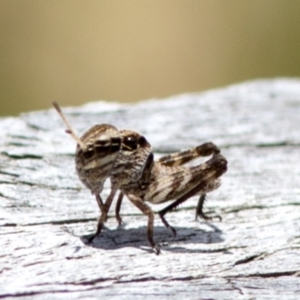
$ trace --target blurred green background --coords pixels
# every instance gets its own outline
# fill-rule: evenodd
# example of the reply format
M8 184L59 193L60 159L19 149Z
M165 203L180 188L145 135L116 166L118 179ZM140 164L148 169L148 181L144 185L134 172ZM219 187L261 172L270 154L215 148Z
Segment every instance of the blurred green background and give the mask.
M300 0L292 0L131 0L0 0L0 84L1 98L0 115L15 115L21 112L51 107L50 101L55 100L62 105L75 105L96 100L121 101L135 101L187 92L194 92L255 78L300 75Z

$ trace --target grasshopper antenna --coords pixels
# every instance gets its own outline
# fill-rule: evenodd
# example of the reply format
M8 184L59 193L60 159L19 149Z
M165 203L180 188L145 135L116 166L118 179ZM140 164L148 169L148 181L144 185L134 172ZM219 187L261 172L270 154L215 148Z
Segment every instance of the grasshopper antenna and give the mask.
M65 124L67 128L66 131L66 133L70 134L78 144L83 151L86 151L87 149L86 145L85 145L75 132L71 126L66 118L57 102L53 101L52 103L54 107L58 113Z

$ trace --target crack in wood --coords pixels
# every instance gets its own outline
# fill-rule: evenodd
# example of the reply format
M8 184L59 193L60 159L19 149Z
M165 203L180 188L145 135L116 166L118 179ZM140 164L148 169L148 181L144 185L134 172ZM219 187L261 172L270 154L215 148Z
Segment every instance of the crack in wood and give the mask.
M18 160L18 159L22 160L23 159L43 159L43 156L34 154L19 154L21 155L16 154L12 154L8 152L4 151L0 153L4 155L4 156Z
M245 264L251 262L255 260L262 259L265 255L265 253L261 253L261 254L252 255L236 261L237 262L234 262L233 266L239 265L241 264Z
M288 271L272 272L260 273L246 274L242 274L226 276L226 278L250 278L254 277L269 278L275 278L287 276L300 276L300 270L295 270L293 271Z

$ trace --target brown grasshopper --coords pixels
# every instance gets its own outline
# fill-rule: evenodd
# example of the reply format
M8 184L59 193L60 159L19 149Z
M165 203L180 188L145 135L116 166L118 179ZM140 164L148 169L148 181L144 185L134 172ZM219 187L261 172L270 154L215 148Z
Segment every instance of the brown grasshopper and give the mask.
M151 146L143 136L136 132L129 130L119 130L110 124L95 125L80 138L77 136L61 111L57 103L53 104L68 128L66 132L72 135L77 142L77 147L75 156L76 168L80 180L95 194L97 202L101 211L101 215L98 221L97 230L89 239L91 241L100 234L116 192L119 188L121 192L118 203L120 203L124 194L137 207L148 217L148 226L147 233L150 244L158 255L161 249L153 241L153 229L154 213L145 202L157 204L172 200L176 200L164 209L159 212L160 217L166 227L170 228L175 235L175 229L169 225L163 216L169 211L175 208L180 204L195 195L202 195L201 212L205 194L219 187L220 183L219 178L227 169L227 161L220 153L219 149L213 143L206 143L191 150L183 152L179 155L172 154L163 158L162 163L155 162L151 150ZM180 165L199 156L208 156L213 155L211 159L204 163L194 167L186 167ZM111 181L111 191L104 204L100 196L104 182L109 177Z

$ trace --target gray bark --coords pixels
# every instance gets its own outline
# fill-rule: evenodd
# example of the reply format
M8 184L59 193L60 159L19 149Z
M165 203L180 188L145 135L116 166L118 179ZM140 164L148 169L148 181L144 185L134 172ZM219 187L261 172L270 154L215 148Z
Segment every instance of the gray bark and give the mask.
M162 247L161 255L156 256L149 247L146 237L146 218L125 198L121 212L126 225L118 229L113 206L105 229L92 246L85 244L83 235L94 232L99 211L95 199L79 181L74 168L75 141L63 132L65 128L54 109L23 114L16 118L0 118L0 298L65 299L97 299L103 297L110 299L184 299L289 299L298 299L300 292L300 210L299 165L300 125L300 79L278 79L253 81L203 93L188 94L171 97L165 100L153 100L131 105L111 104L100 102L88 104L81 107L63 109L72 125L80 133L97 123L110 123L119 128L133 129L142 133L152 145L156 156L189 148L210 141L218 145L228 160L228 171L223 177L222 186L208 196L204 211L222 216L223 220L209 222L195 221L196 197L190 199L177 210L166 215L167 220L177 229L177 237L173 237L156 217L154 238ZM110 191L108 182L103 193L104 199ZM152 206L156 212L164 206Z

